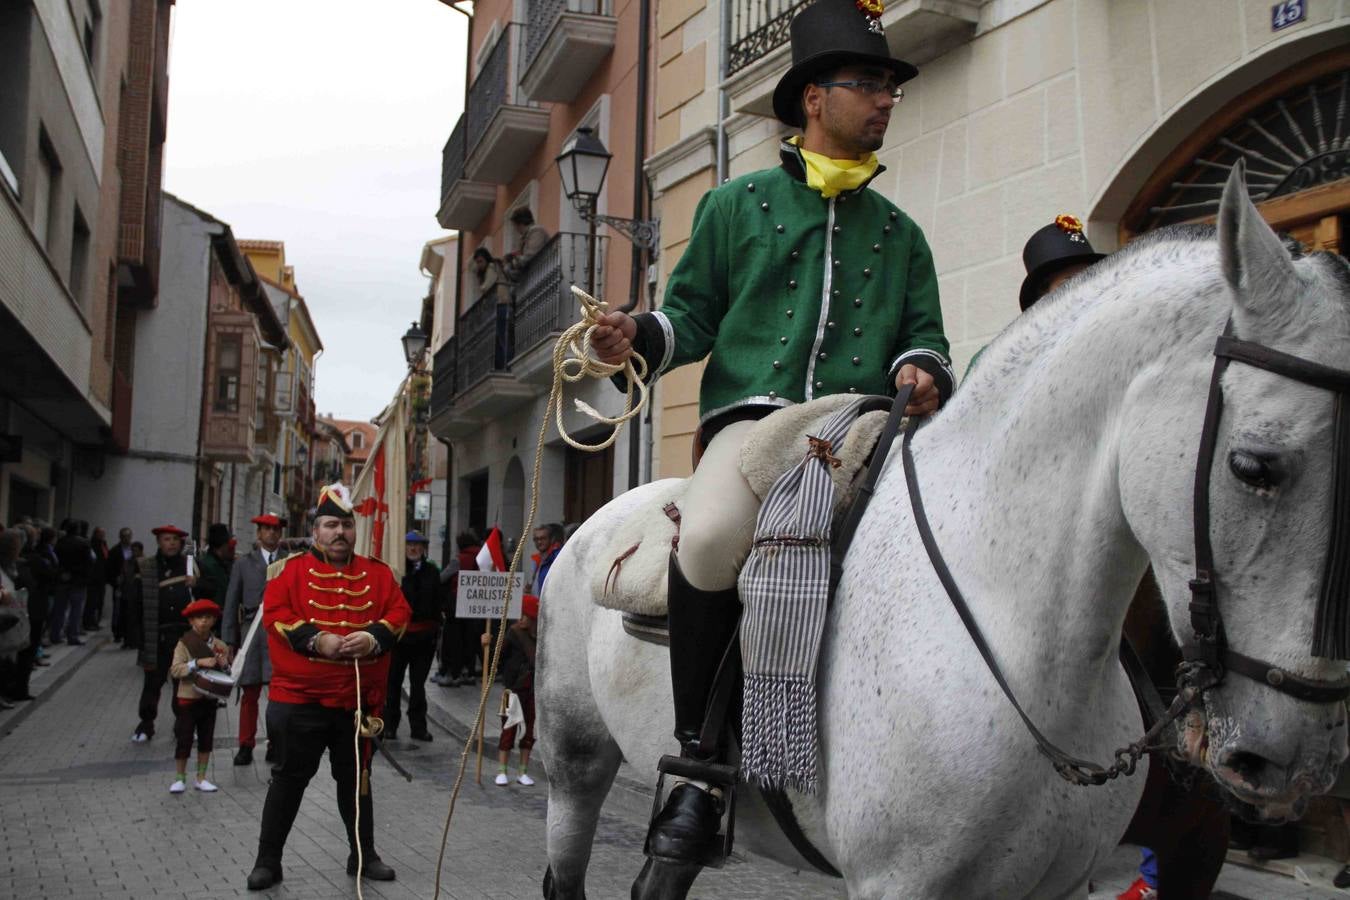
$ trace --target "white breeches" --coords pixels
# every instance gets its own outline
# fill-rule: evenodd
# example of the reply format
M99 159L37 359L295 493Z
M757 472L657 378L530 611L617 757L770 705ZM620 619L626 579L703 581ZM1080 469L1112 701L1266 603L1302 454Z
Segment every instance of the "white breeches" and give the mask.
M740 456L743 443L756 421L739 421L728 425L717 433L703 455L680 503L681 521L678 555L681 572L691 585L703 591L714 591L735 587L740 570L751 549L760 502L741 472Z

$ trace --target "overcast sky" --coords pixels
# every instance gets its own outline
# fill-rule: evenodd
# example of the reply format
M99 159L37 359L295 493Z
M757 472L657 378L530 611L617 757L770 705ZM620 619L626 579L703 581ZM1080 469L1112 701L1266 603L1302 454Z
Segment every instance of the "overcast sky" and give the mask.
M466 17L435 0L191 0L174 5L164 189L230 224L237 238L282 240L325 349L317 364L316 401L319 413L368 420L387 404L407 368L398 340L417 316L428 285L418 266L422 244L445 233L433 219L439 203L440 152L462 107Z

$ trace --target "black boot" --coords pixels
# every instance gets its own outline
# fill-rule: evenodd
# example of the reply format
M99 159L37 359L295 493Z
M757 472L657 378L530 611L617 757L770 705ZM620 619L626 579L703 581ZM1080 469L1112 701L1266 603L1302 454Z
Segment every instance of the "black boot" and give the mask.
M734 655L727 652L736 635L741 610L735 587L716 591L703 591L690 584L683 576L676 556L672 553L669 571L669 623L671 671L676 725L675 736L680 741L682 757L712 764L718 761L719 748L715 739L710 747L703 729L720 667ZM688 863L702 863L716 837L723 810L722 798L709 791L688 782L675 786L661 812L653 819L648 835L647 854L653 858ZM710 722L713 731L720 731L721 722ZM725 716L725 709L713 713Z

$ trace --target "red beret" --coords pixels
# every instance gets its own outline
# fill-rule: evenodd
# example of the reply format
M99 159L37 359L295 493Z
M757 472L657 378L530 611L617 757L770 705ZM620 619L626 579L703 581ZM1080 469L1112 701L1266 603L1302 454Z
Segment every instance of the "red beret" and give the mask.
M162 525L151 529L152 533L157 536L164 534L172 534L184 538L188 537L188 533L174 525L170 524L168 525Z
M256 516L251 519L252 524L263 526L268 526L280 528L285 528L287 524L287 519L270 514Z
M190 618L197 615L209 614L219 619L221 615L221 607L213 601L209 599L198 599L187 605L182 613L183 618Z
M536 595L528 594L524 594L522 604L522 611L523 615L530 618L537 619L539 610L539 599Z

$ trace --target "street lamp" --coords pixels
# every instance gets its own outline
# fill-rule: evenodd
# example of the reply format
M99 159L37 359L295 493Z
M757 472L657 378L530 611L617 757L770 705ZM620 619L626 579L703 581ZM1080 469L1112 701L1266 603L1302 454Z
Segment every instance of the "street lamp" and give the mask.
M428 343L428 336L420 327L419 323L414 321L401 339L405 357L409 366L414 366L424 353Z
M584 219L590 223L593 249L595 225L599 223L608 225L621 233L637 246L645 250L654 251L659 241L659 222L655 220L636 220L598 214L595 210L596 201L602 189L612 156L590 127L580 127L564 145L556 161L565 194Z

